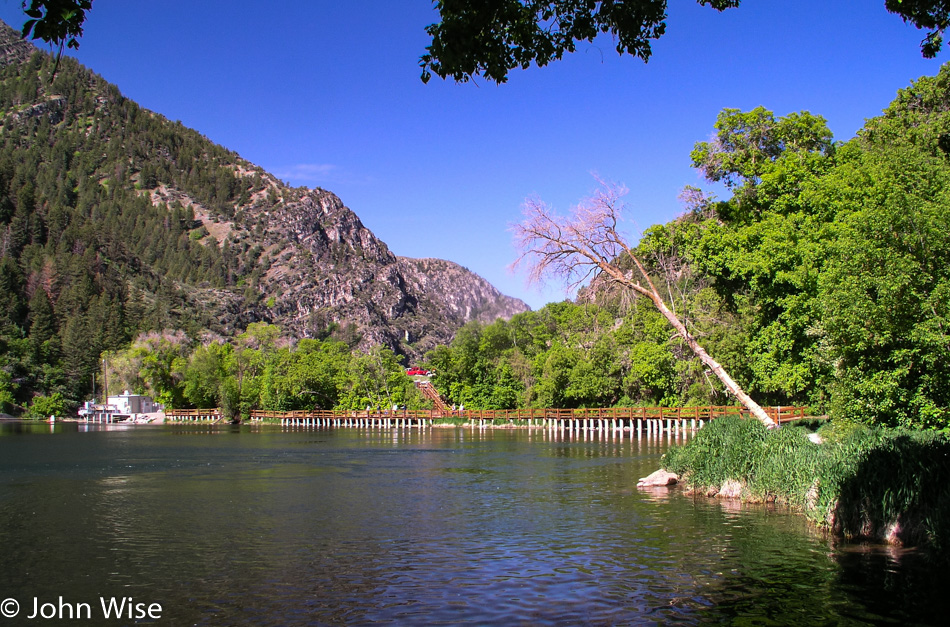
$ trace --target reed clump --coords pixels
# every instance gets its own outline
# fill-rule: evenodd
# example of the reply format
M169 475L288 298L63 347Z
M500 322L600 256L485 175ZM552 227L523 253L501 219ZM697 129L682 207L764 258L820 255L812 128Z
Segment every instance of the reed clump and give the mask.
M692 492L715 495L724 485L739 483L743 500L786 503L841 538L879 540L906 545L929 545L939 548L950 548L950 438L940 433L886 429L845 421L790 424L777 431L769 431L757 421L731 416L712 421L687 444L671 448L663 458L663 469L677 473ZM808 438L815 431L822 441L817 444Z

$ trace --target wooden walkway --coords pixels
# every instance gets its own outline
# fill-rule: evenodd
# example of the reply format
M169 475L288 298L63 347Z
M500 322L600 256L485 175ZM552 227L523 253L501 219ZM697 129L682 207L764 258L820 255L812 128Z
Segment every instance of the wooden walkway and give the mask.
M696 407L653 407L574 409L460 410L443 409L423 410L373 410L363 411L325 410L278 412L274 411L252 410L249 418L252 423L274 423L290 427L319 428L426 428L441 424L463 424L475 427L501 425L521 426L567 432L581 431L624 432L643 434L677 433L697 430L707 422L724 415L748 415L747 411L737 406L700 406ZM166 410L166 421L209 423L225 421L219 409L200 410ZM779 423L805 417L805 407L764 407L771 418Z
M420 390L421 393L433 403L435 410L441 412L450 411L450 409L440 395L437 390L433 387L429 381L415 381L415 387Z

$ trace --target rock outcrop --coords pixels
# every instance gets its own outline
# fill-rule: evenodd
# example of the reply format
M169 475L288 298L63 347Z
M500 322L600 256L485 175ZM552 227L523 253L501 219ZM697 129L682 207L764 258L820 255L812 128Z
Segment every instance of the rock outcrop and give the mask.
M23 40L16 31L2 22L0 22L0 42L0 67L4 67L15 64L22 63L28 60L36 50L35 46Z
M244 210L247 215L264 220L270 253L269 267L259 286L270 305L262 316L303 337L318 335L331 325L354 325L363 345L384 344L411 355L417 355L439 344L448 342L461 325L473 320L492 321L499 317L508 318L529 308L521 301L504 295L482 278L455 263L437 259L413 259L394 255L336 195L323 190L284 190L284 200L267 209L261 207Z

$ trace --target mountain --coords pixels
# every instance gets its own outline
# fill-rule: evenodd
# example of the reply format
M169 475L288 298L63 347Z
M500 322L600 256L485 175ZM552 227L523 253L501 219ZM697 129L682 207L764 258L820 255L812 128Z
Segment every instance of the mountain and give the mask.
M303 337L317 336L331 325L355 325L364 345L384 344L413 356L449 341L459 327L472 319L490 322L499 317L508 318L529 308L521 301L503 295L485 280L457 264L445 260L397 257L334 194L321 190L281 188L281 200L273 204L252 202L244 211L243 221L264 225L259 235L251 235L253 245L263 246L259 292L266 301L261 317Z
M5 297L0 305L0 369L26 388L49 390L65 385L62 381L89 380L103 350L118 350L143 330L182 329L193 337L210 334L232 336L257 320L279 325L289 337L336 337L361 348L382 344L413 358L450 339L465 322L511 316L528 309L522 301L505 296L479 276L447 260L398 258L336 195L323 189L290 188L257 166L180 124L136 105L114 87L70 58L64 57L53 75L53 59L22 40L14 30L0 23L0 289Z

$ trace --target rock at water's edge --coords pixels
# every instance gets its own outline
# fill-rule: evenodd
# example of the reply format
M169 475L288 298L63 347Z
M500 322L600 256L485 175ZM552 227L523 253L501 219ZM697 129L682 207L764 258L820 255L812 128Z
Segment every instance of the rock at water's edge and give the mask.
M719 498L734 499L738 499L742 497L743 487L739 481L730 479L724 482L720 488L716 496Z
M658 487L673 486L680 480L677 474L660 469L646 477L639 479L637 487Z

